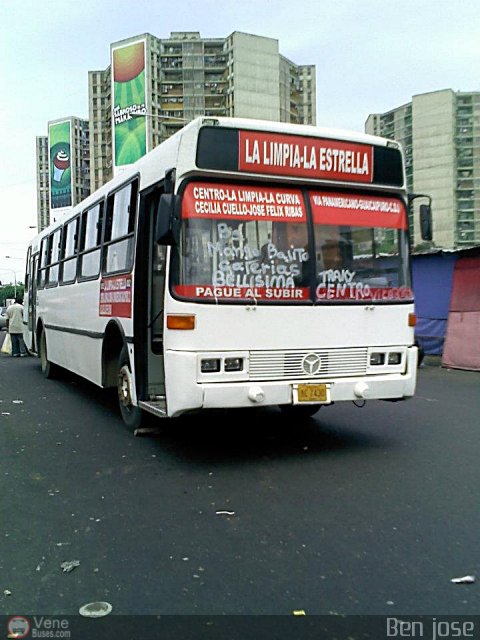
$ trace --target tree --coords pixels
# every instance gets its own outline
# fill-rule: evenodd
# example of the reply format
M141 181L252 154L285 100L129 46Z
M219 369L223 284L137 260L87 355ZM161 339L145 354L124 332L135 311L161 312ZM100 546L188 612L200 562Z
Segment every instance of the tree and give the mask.
M0 305L3 306L6 304L6 299L15 299L15 285L11 284L2 285L2 283L0 280ZM24 297L24 287L23 283L17 282L16 288L17 296Z

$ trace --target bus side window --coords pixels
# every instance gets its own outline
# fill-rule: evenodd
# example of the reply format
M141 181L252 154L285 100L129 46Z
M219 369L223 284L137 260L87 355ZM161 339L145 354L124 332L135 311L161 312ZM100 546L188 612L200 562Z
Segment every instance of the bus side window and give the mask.
M79 278L84 280L98 277L100 270L100 254L101 230L103 215L103 201L82 213L80 239L80 255Z
M27 253L26 263L26 267L24 283L24 288L25 292L29 292L30 290L31 276L31 247L29 247Z
M38 279L37 284L38 288L42 288L45 286L46 278L46 269L48 254L48 237L44 237L41 242L40 255L40 263L38 273Z
M59 228L49 236L49 253L47 277L47 286L55 286L58 284L59 268L59 263L61 244L62 228Z
M77 266L78 237L79 217L77 217L65 225L64 229L62 251L62 267L60 277L60 282L63 284L71 283L75 281Z
M109 195L107 203L107 211L105 223L103 267L103 273L114 273L126 271L131 271L133 262L134 235L137 193L137 182L135 181Z
M52 261L52 250L54 233L49 235L45 237L42 241L42 261L39 284L40 287L47 287L50 283L50 272Z

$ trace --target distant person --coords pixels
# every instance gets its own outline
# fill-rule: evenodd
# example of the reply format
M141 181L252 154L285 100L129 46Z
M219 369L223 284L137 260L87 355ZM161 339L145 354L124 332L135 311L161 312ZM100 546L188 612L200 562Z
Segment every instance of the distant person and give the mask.
M6 313L6 328L11 337L12 345L12 357L23 357L27 356L27 353L23 338L23 299L18 296L15 299L15 303L7 308Z
M267 236L267 242L261 246L260 253L260 261L263 265L264 264L270 263L269 251L269 247L274 245L271 245L272 239L271 241L271 236L270 232Z

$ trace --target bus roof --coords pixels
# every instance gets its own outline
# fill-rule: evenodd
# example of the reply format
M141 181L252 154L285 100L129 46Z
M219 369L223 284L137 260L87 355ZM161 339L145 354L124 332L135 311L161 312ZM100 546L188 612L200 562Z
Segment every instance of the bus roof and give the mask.
M273 132L288 134L339 140L382 146L386 146L391 141L384 138L350 130L322 127L311 125L277 122L262 120L243 118L233 118L222 117L214 118L202 117L196 119L189 124L192 125L198 122L200 126L210 123L216 122L217 126Z

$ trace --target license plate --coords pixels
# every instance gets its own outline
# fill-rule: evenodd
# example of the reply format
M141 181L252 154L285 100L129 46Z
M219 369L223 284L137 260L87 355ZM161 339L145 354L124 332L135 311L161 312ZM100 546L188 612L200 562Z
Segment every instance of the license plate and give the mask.
M298 396L298 403L315 402L328 402L327 384L299 384L297 392Z

